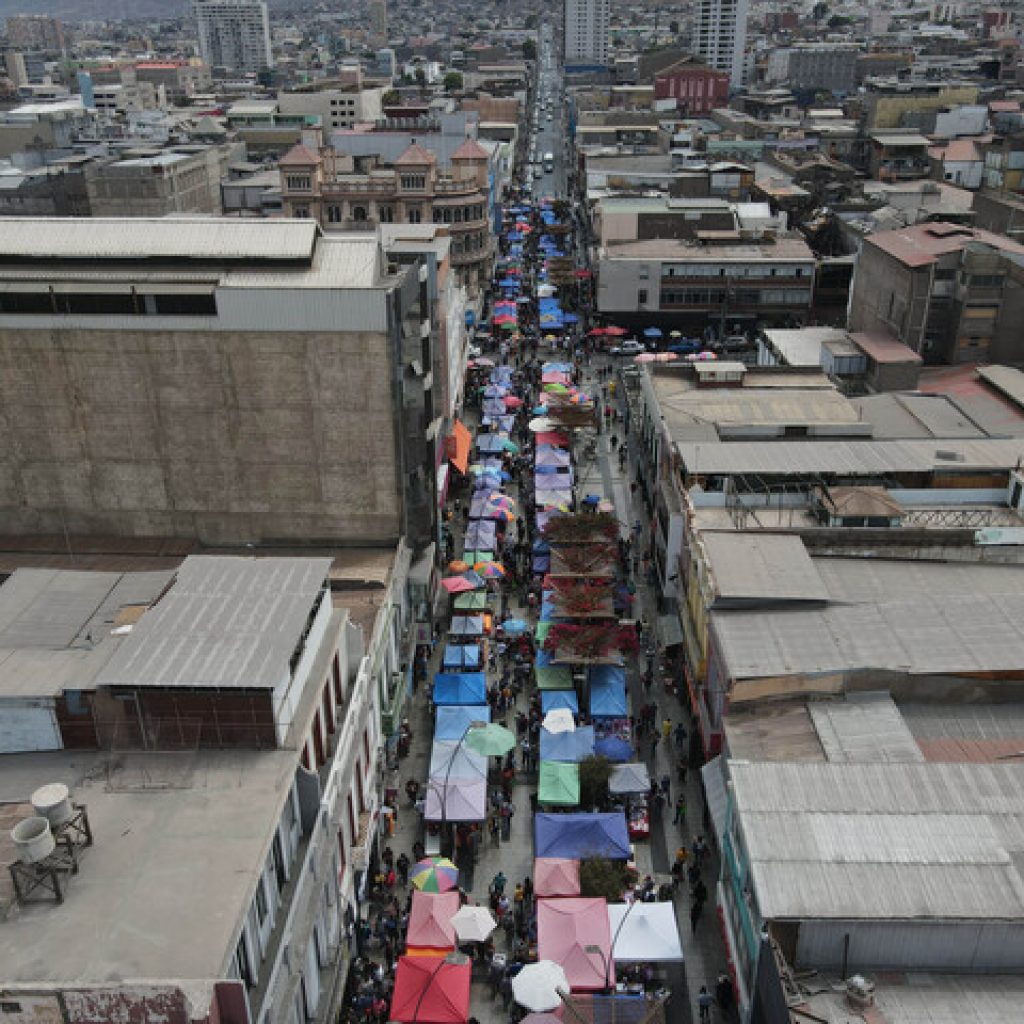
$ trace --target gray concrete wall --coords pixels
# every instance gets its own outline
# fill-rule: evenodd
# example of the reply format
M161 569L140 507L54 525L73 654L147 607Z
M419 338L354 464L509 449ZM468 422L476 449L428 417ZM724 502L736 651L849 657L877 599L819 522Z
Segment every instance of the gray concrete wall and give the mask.
M245 333L6 328L0 336L0 533L59 532L192 537L211 544L278 541L389 544L399 537L402 502L396 450L397 438L387 339L383 333Z

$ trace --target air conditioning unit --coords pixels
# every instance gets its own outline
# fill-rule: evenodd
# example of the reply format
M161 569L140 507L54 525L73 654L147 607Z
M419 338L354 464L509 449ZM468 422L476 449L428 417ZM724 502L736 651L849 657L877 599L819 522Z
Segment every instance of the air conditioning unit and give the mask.
M874 1005L874 983L859 975L855 975L846 980L846 1000L853 1009L862 1010Z

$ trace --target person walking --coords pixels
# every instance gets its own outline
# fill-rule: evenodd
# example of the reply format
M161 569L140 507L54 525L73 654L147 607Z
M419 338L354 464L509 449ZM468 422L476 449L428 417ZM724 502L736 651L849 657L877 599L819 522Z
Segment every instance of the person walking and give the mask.
M675 804L675 811L673 823L677 825L684 825L686 817L686 799L685 794L680 793Z
M699 993L697 1001L700 1024L709 1024L711 1017L711 1008L714 1001L706 986L702 986Z
M703 911L704 903L696 900L691 904L690 914L691 934L695 934L699 922Z

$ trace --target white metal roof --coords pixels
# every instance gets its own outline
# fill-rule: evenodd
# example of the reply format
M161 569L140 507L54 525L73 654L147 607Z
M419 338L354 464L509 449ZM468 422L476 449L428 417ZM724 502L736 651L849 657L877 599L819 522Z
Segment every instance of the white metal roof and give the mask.
M828 599L828 593L799 535L706 531L700 536L708 557L717 597L724 603L780 602L800 601L823 602Z
M299 645L304 627L331 567L330 558L259 558L191 556L182 563L173 586L156 606L145 613L97 679L99 686L200 687L271 689L290 678L289 661Z
M768 919L973 920L1024 920L1024 885L1017 868L1024 831L1024 765L903 764L780 764L730 762L734 799L750 861L753 886L761 913Z
M0 258L65 259L81 260L90 259L131 260L148 258L246 260L261 259L294 260L311 259L319 232L316 222L311 220L236 220L194 217L184 218L39 218L4 218Z

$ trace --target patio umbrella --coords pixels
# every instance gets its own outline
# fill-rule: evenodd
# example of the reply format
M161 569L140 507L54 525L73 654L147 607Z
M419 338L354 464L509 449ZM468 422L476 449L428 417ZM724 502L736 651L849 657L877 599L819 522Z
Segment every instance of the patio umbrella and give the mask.
M643 335L649 338L660 338L663 336L661 330L656 327L650 327L644 330Z
M424 892L446 892L456 887L458 882L458 870L452 861L443 857L430 857L416 863L410 873L410 880L417 889Z
M479 562L474 565L474 570L480 574L485 579L498 579L504 577L506 571L500 563L492 561L486 562Z
M605 335L613 337L621 337L626 335L630 332L624 328L616 326L609 326L604 329Z
M466 905L459 908L457 913L450 918L450 922L455 929L460 942L484 942L497 927L497 923L488 907L476 905Z
M567 708L558 708L548 712L545 716L542 723L543 727L549 732L554 734L574 731L576 727L572 712Z
M504 399L505 408L513 409L518 408L523 405L523 400L517 396L506 396Z
M533 408L531 413L535 416L541 416L545 415L548 411L548 407L544 405L540 405Z
M523 967L512 981L513 996L516 1002L528 1010L536 1012L549 1011L561 1006L561 994L569 994L569 985L564 969L552 960L542 960Z
M488 723L485 725L470 729L467 734L465 740L466 746L477 753L486 756L501 756L512 750L516 742L515 735L512 731L497 723Z
M528 623L524 620L515 618L510 618L501 623L500 626L505 633L511 635L518 635L527 632L530 628Z
M454 573L465 573L470 567L467 563L461 560L456 560L449 562L448 570Z
M441 580L441 586L450 594L455 594L475 590L482 584L476 584L471 581L464 575L448 577Z
M652 353L641 353L634 357L634 362L639 363L650 363L656 361L656 355Z

